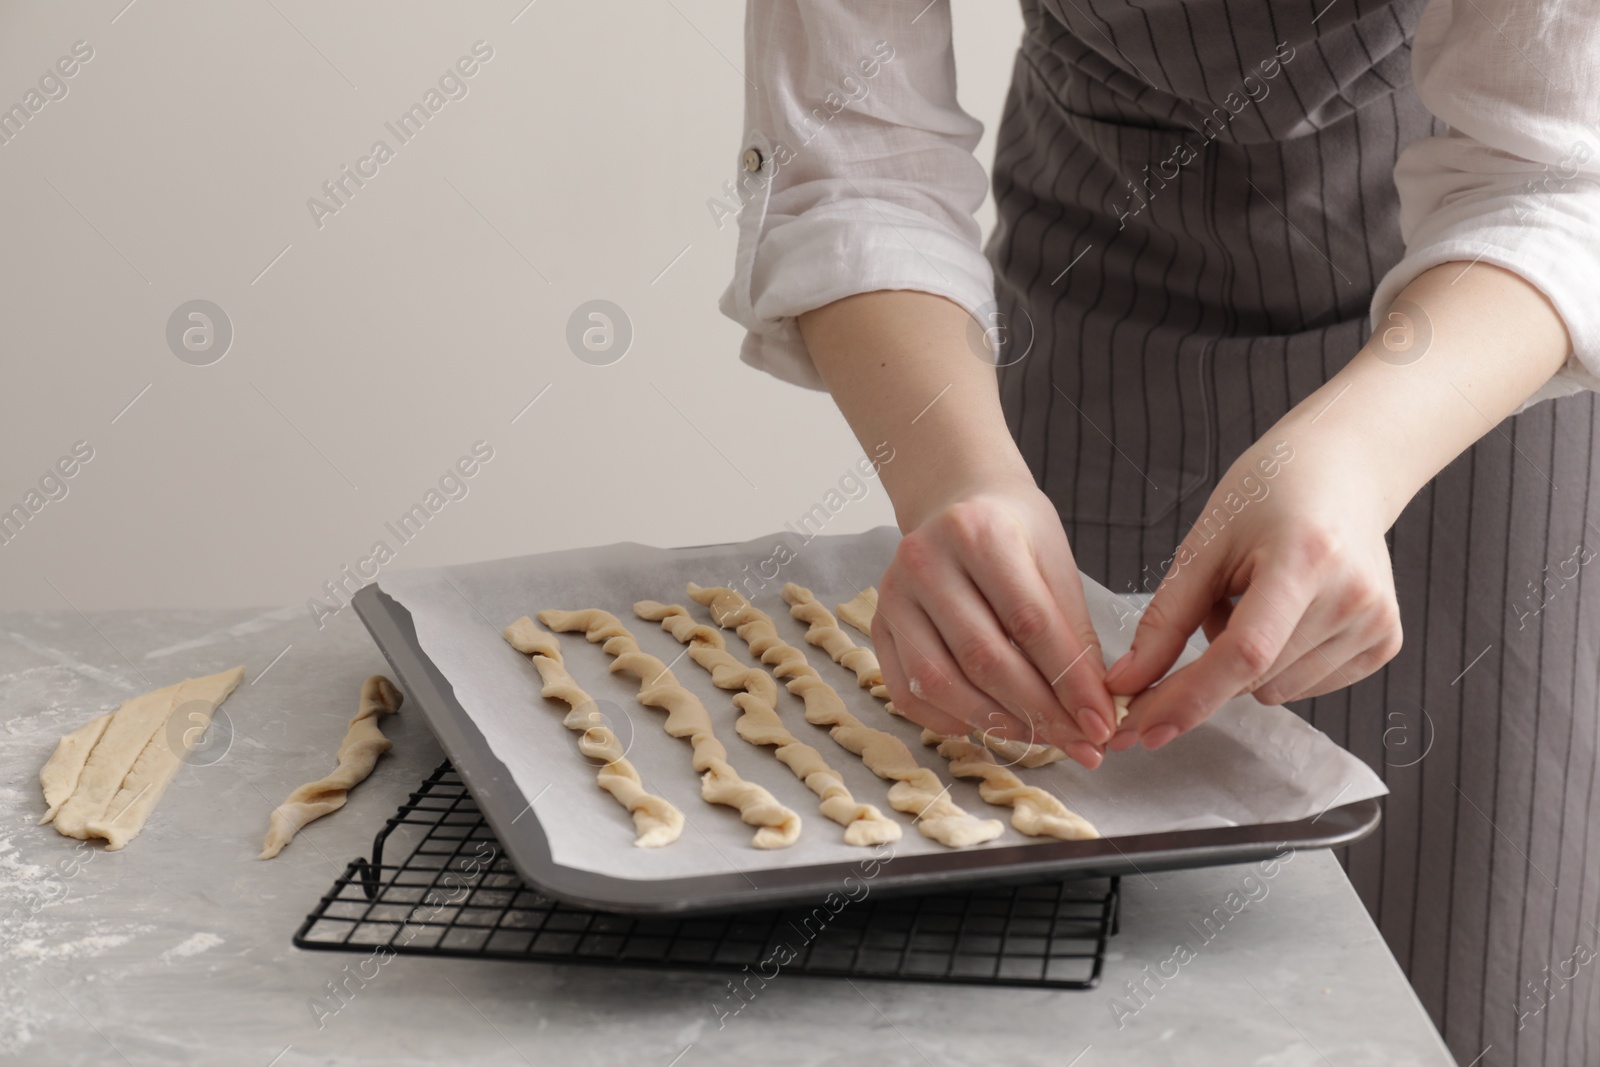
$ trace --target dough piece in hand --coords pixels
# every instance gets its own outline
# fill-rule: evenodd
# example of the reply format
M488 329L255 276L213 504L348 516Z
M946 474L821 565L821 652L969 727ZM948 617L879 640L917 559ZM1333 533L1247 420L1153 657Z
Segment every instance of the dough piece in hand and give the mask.
M1056 746L1035 744L1018 739L1006 739L986 729L978 735L982 743L1005 758L1008 763L1034 768L1057 762L1066 758L1066 753ZM839 617L870 639L872 621L877 611L877 590L868 586L848 602L837 605ZM864 687L868 687L872 695L885 701L887 709L894 714L900 714L888 700L888 693L879 670L870 679L858 677ZM792 607L790 612L805 621L809 621ZM809 597L809 592L802 587L794 586ZM876 669L877 661L874 654L871 662Z
M728 762L725 747L715 738L709 713L693 693L682 686L664 663L641 650L635 638L615 616L598 608L574 611L546 610L538 613L538 620L557 632L583 631L588 642L597 643L613 658L610 671L631 674L640 684L636 699L646 706L664 709L668 713L663 727L671 736L691 741L694 769L701 774L701 795L706 802L734 808L745 823L758 827L751 844L758 848L772 849L790 846L799 837L801 818L757 784L744 780Z
M978 780L980 796L988 803L1013 808L1012 826L1028 836L1049 836L1067 840L1091 839L1101 836L1090 823L1065 806L1058 798L1043 789L1025 784L1012 770L996 763L990 752L967 737L949 737L924 728L922 735L923 744L936 746L938 753L950 761L951 772L958 777ZM877 660L870 650L857 646L808 590L791 582L783 587L782 594L795 617L808 623L807 642L826 648L837 663L854 668L863 685L873 682L872 692L887 702L887 689L882 685ZM864 619L870 630L871 614Z
M297 787L271 814L261 859L274 858L305 825L340 808L345 804L350 790L370 774L379 757L392 747L392 742L383 735L378 725L379 715L396 713L403 700L402 694L390 680L381 675L372 675L362 685L358 714L349 723L346 736L338 751L336 769L325 778Z
M110 712L89 722L61 738L52 756L40 771L40 781L48 811L40 820L40 824L48 823L54 819L60 808L75 790L90 752L101 736L113 716Z
M1131 695L1118 695L1113 698L1115 713L1115 723L1119 726L1127 717L1130 711L1130 705L1133 698Z
M647 600L635 603L634 610L643 619L657 622L677 640L687 645L689 657L710 673L714 684L723 689L741 690L732 700L742 713L736 724L736 733L752 744L775 747L775 754L821 801L822 814L845 828L845 842L855 846L875 845L900 839L902 827L873 806L856 801L838 774L814 747L802 743L784 726L776 710L778 686L766 670L748 667L728 651L720 630L695 622L686 608Z
M175 753L170 746L167 725L175 710L184 710L201 729L185 728L180 740L183 754L195 745L214 711L243 680L243 666L215 674L178 683L126 701L116 711L88 755L71 796L60 807L53 822L59 833L82 839L94 836L106 838L110 850L119 849L137 835L182 762L182 753Z
M506 626L502 636L520 652L529 655L542 680L541 696L564 701L570 709L562 724L579 733L579 751L588 758L604 761L597 773L597 784L620 802L631 814L636 830L635 846L649 848L664 846L678 839L684 824L684 814L666 799L647 792L636 769L624 756L621 742L605 723L593 698L578 686L565 667L556 636L539 629L527 615Z
M828 727L832 739L861 758L864 764L880 777L893 782L887 797L894 810L914 815L921 834L949 847L964 847L992 840L1005 831L1000 821L979 819L955 804L937 775L918 764L907 746L894 735L866 726L848 710L837 693L809 664L802 651L779 640L771 618L752 605L743 595L728 587L704 588L689 582L689 597L708 608L717 626L734 628L753 653L780 679L788 679L786 687L804 700L806 721Z

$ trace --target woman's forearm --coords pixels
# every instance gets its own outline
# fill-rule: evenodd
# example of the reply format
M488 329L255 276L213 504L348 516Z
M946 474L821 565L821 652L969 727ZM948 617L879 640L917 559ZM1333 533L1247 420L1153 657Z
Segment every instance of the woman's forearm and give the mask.
M800 329L814 363L864 448L886 440L895 448L896 461L880 471L903 531L910 531L951 496L974 484L1010 481L1031 486L1033 481L1007 430L999 403L995 371L971 342L973 321L963 308L942 297L918 291L875 291L845 298L799 316Z
M1353 361L1282 419L1269 438L1288 437L1296 449L1309 448L1337 458L1376 492L1361 495L1384 530L1393 524L1409 500L1447 464L1496 426L1564 366L1570 345L1561 317L1537 289L1515 273L1484 264L1447 263L1419 275L1402 293L1389 313Z

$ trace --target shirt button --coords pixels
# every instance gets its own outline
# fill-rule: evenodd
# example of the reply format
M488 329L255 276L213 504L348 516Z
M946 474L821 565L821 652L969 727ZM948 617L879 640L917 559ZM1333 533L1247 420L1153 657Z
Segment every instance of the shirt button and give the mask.
M763 163L762 153L757 149L752 147L747 149L743 154L742 160L745 171L753 173L759 172Z

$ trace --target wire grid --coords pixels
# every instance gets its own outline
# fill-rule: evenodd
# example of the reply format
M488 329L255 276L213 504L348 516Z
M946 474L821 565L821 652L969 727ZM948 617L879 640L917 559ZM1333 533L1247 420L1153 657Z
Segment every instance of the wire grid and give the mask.
M592 910L556 901L524 885L452 766L445 762L415 791L374 840L373 860L353 860L295 934L294 944L302 948L622 965L677 969L767 973L770 968L811 975L1078 989L1092 989L1099 981L1107 939L1116 929L1119 879L1096 879L916 896L866 895L831 912L825 905L765 909L748 913L684 918L637 916ZM413 851L393 864L383 860L390 833L399 826L420 826L423 836Z

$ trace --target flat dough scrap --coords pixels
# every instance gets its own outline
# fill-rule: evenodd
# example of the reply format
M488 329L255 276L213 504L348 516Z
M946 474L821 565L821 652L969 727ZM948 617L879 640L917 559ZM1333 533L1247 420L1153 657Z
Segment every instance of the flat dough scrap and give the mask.
M358 714L350 720L346 735L338 750L336 768L326 778L299 786L272 812L260 859L274 858L304 826L343 807L350 790L368 777L379 758L392 747L392 742L383 735L378 725L379 715L396 713L403 700L402 694L390 680L381 675L372 675L362 685Z
M40 772L40 781L48 811L39 821L42 825L51 822L61 807L76 788L88 756L112 718L111 712L96 718L61 738L54 752Z
M582 631L591 643L602 643L602 650L614 658L609 670L630 674L639 682L638 702L667 711L664 728L671 736L691 741L694 769L701 774L701 797L708 802L736 809L744 822L757 827L752 846L765 849L788 847L800 836L801 818L759 785L743 779L728 762L725 747L715 738L709 713L693 693L682 686L663 662L642 650L633 636L614 615L599 609L569 611L549 610L538 612L538 621L558 632Z
M173 699L183 683L177 683L124 701L114 713L85 759L69 796L58 807L53 821L59 834L83 839L88 837L87 824L102 815L132 766L151 738L164 724L173 709Z
M985 730L978 736L982 743L1005 758L1008 764L1034 768L1054 763L1066 758L1066 753L1056 746L1033 744L1025 741L1000 737L992 731ZM840 618L870 639L872 622L877 610L878 598L876 588L868 586L849 601L836 606ZM885 701L887 709L894 714L900 714L888 700L888 692L879 670L872 678L871 682L862 679L861 684L869 689L872 695ZM876 667L877 661L874 653L872 662ZM1119 715L1127 714L1124 709Z
M742 711L735 730L745 740L758 746L774 746L775 756L820 799L822 815L845 827L845 843L856 846L869 846L899 840L902 827L874 806L856 801L841 778L816 749L798 740L783 724L777 712L778 688L770 674L761 668L751 668L728 652L719 629L694 622L686 607L646 600L634 604L635 613L645 620L656 621L677 640L687 645L689 657L710 673L713 683L723 689L740 690L732 701Z
M1113 697L1115 712L1115 722L1119 727L1129 714L1132 695L1118 695Z
M53 821L58 833L77 838L101 837L107 841L107 850L118 850L138 834L183 761L183 756L197 745L214 712L243 679L244 667L240 667L168 686L126 701L114 712L86 758L70 795L58 808ZM174 751L166 724L177 710L184 710L193 726L185 728Z
M688 596L709 609L717 626L734 628L750 649L780 679L788 679L786 687L804 700L806 721L828 727L832 739L861 758L864 764L880 777L894 782L887 795L892 808L915 816L920 833L949 847L964 847L992 840L1005 830L998 820L976 818L954 802L936 774L918 764L907 746L891 734L866 726L847 709L836 691L809 665L802 651L779 640L771 618L752 605L743 595L728 587L705 588L689 582Z
M630 811L636 831L635 847L657 848L678 840L684 824L684 814L669 801L646 791L636 768L625 758L621 742L606 724L593 698L579 687L565 667L557 637L538 628L531 618L523 616L506 627L502 636L520 652L529 655L542 680L541 696L564 701L570 709L562 725L579 733L578 750L587 758L603 761L597 772L597 784Z
M988 803L1013 808L1012 827L1029 836L1049 836L1067 840L1093 839L1101 836L1091 823L1066 807L1057 797L1043 789L1025 784L1009 767L998 765L986 748L967 737L949 737L924 728L921 737L925 745L935 745L939 754L950 761L951 772L958 777L978 780L980 796ZM791 613L808 624L807 641L827 648L838 663L856 663L859 679L865 662L850 637L838 628L832 616L806 588L788 582L781 593L791 606ZM872 692L887 697L874 655L868 672L879 679ZM870 614L864 620L870 630Z

